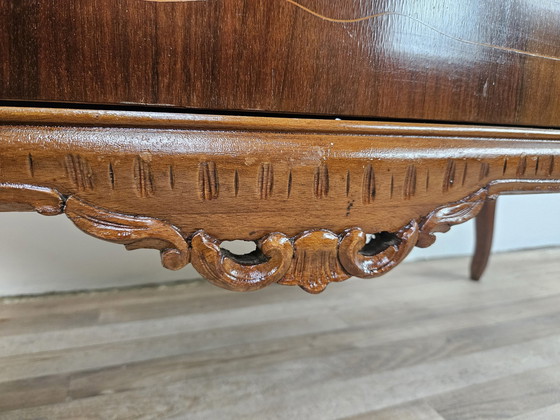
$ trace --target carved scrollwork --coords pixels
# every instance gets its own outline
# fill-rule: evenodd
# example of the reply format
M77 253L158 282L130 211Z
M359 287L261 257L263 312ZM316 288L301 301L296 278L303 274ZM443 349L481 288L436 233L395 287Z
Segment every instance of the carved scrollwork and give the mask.
M308 231L292 238L282 233L270 233L258 242L256 251L246 255L237 256L220 247L222 242L201 230L194 233L190 239L176 227L164 221L154 218L121 214L86 203L76 196L65 197L51 188L18 184L0 184L0 210L35 210L42 214L50 215L64 212L78 228L95 237L108 241L125 245L128 250L147 248L160 250L163 266L176 271L191 262L197 271L215 285L231 290L242 291L257 290L273 283L298 286L311 293L318 293L324 290L329 283L342 281L354 276L365 278L377 277L396 267L409 253L414 246L427 247L435 241L435 232L446 232L452 226L466 221L476 216L489 196L487 189L482 189L463 200L437 208L419 221L413 220L397 232L378 232L368 243L366 232L357 227L345 230L340 235L325 229Z
M154 218L120 214L86 203L74 195L66 199L55 190L43 187L14 184L0 184L0 210L2 202L9 203L9 209L26 210L35 210L42 214L58 214L64 211L77 227L94 237L124 245L130 250L144 248L160 250L163 266L174 271L184 267L191 261L196 270L213 284L230 290L243 291L257 290L270 284L297 285L311 293L321 293L329 283L344 281L352 276L370 278L382 275L397 266L408 254L415 245L428 247L435 239L434 232L445 232L453 225L469 220L477 214L487 196L486 190L482 190L462 201L438 208L419 222L413 220L396 233L382 232L375 235L374 239L368 242L366 233L360 228L349 229L339 235L329 230L316 230L305 232L291 239L281 233L271 233L258 242L257 250L250 254L238 256L220 247L221 242L203 231L195 232L189 242L175 226Z
M294 239L294 245L295 251L293 261L285 277L278 283L286 285L297 285L311 293L320 293L332 282L339 282L347 279L351 276L345 271L340 263L338 256L338 250L339 236L332 232L327 230L314 230L316 231L305 232Z
M224 288L237 291L250 291L259 289L278 281L284 276L290 267L294 251L293 246L288 237L280 233L273 233L266 236L259 242L257 251L243 256L236 256L227 251L220 248L221 242L202 231L195 233L191 241L193 252L192 263L197 271L212 283Z
M448 232L452 226L466 222L477 216L481 210L488 196L487 188L480 190L466 198L460 201L442 206L431 212L428 216L424 218L420 224L420 232L417 244L418 247L425 248L431 246L436 240L434 233L438 232L443 233Z
M95 237L108 241L125 245L130 250L144 248L160 250L163 267L173 270L177 270L186 266L190 260L190 250L186 241L178 230L173 226L167 223L153 218L118 214L88 204L75 197L69 197L66 203L65 213L79 229Z
M0 211L5 203L8 211L20 210L18 211L35 211L43 215L57 215L62 213L64 206L64 198L60 193L55 190L50 188L23 184L0 183Z
M408 255L415 245L417 241L419 232L418 223L413 221L396 233L383 232L377 235L367 244L367 234L360 228L353 228L346 231L342 236L339 247L339 257L343 267L351 275L363 278L371 278L379 276L386 273L395 267Z

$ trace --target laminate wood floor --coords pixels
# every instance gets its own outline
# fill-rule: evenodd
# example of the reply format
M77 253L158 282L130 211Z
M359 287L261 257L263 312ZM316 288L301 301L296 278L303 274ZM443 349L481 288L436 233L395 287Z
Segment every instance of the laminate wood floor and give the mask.
M231 293L202 282L128 290L0 300L0 418L5 419L389 419L560 419L560 249L495 255L482 283L467 281L467 258L407 263L381 279L353 280L330 286L322 295L311 296L296 288L277 286L249 294Z

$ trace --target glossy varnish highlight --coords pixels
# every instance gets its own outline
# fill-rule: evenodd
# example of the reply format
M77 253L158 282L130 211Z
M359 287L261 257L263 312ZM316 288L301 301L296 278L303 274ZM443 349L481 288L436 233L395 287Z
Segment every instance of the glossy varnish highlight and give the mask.
M339 115L544 126L560 126L560 55L560 5L555 1L521 2L428 0L414 1L382 0L266 0L218 0L174 2L133 0L51 0L19 2L0 0L0 99L115 104L151 104L203 109Z
M462 199L498 181L496 194L516 189L521 191L541 188L539 183L560 181L560 133L554 130L522 130L498 128L307 120L286 118L252 118L127 112L0 108L0 152L0 182L52 188L65 196L76 195L84 201L117 213L147 216L168 222L188 235L200 229L220 240L257 240L272 232L281 232L291 237L312 229L328 229L338 234L349 228L360 227L368 233L397 231L414 219L426 216L436 208Z

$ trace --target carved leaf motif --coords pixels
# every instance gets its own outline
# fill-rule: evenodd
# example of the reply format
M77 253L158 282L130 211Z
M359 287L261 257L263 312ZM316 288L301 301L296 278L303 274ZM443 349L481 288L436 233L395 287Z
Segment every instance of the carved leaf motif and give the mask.
M0 183L0 211L35 211L43 215L56 215L62 213L64 206L64 199L62 195L56 191L50 188L22 184Z
M294 259L288 272L284 278L278 283L286 285L298 285L309 293L319 293L323 291L330 282L339 282L347 279L351 276L344 271L338 259L338 247L339 237L335 233L325 230L317 230L315 231L307 232L295 238L294 242L295 252Z
M288 237L280 233L272 233L261 240L258 247L261 251L243 256L236 256L220 248L221 242L200 230L193 237L191 241L193 252L192 264L198 272L215 285L231 290L240 291L250 291L260 289L281 279L287 271L292 261L293 253L293 247Z
M375 240L367 244L366 233L360 228L349 229L340 236L328 230L317 230L306 232L292 239L281 233L273 233L260 240L258 252L242 256L236 256L220 248L221 242L202 231L196 232L192 239L192 250L178 229L166 222L153 218L120 214L88 204L73 196L66 198L51 188L20 184L0 183L0 210L34 210L47 215L59 214L64 211L77 227L91 235L104 240L125 245L128 250L147 248L160 250L163 266L175 270L182 268L190 262L192 252L193 265L205 277L214 284L231 290L244 291L257 290L275 282L287 285L298 285L310 293L318 293L324 290L329 283L346 280L353 275L364 278L376 277L389 271L401 262L415 245L422 247L431 245L435 240L434 232L446 232L453 225L468 221L479 213L489 195L488 189L482 189L463 200L437 208L418 223L414 220L396 233L383 232L377 235Z
M434 234L436 232L444 233L450 230L451 226L463 223L475 217L481 210L488 195L487 189L482 189L465 199L448 205L442 206L430 213L420 224L420 234L418 239L417 246L423 248L431 246L435 242L436 238Z
M364 231L359 228L354 228L347 230L343 235L339 247L339 258L344 269L353 276L364 278L371 278L379 276L386 273L398 265L409 253L415 245L418 239L419 228L416 221L413 221L393 235L386 233L377 235L376 239L370 243L366 244L367 239Z
M190 259L190 252L187 242L176 228L165 222L152 218L117 214L104 209L98 208L86 203L75 197L71 197L67 200L65 212L75 225L83 231L97 238L124 245L130 250L144 248L160 250L162 263L167 269L177 270L186 266Z

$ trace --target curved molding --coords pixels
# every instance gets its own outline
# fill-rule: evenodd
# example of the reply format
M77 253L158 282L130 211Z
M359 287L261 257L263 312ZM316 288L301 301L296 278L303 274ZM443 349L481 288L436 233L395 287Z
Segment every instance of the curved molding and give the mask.
M211 225L214 236L222 240L258 240L264 235L277 230L292 238L311 228L326 229L339 234L349 228L359 227L369 234L383 229L393 233L414 219L418 221L438 207L447 205L490 185L489 194L528 189L543 191L558 190L560 175L560 130L404 123L387 123L261 117L207 116L175 113L162 114L108 111L0 108L0 138L0 181L50 187L67 196L77 196L86 202L127 214L138 214L171 223L185 235Z
M3 202L9 205L8 210L11 211L17 210L22 211L35 211L43 215L57 215L63 213L64 203L64 198L60 193L53 189L44 187L22 184L0 183L0 210Z
M257 290L282 279L290 267L294 251L293 246L288 237L280 233L273 233L268 235L259 242L257 252L241 256L235 256L227 251L220 248L221 242L202 231L197 231L191 239L192 253L192 264L199 273L215 285L231 290L240 291L248 291Z
M496 196L504 194L531 193L556 192L560 189L560 179L550 179L544 180L540 179L532 180L509 179L505 180L498 180L491 182L488 186L488 192L489 196ZM551 169L554 167L551 164Z
M0 207L0 211L34 211L48 215L66 213L80 229L95 237L123 245L128 249L149 248L160 250L163 266L176 271L192 261L196 269L213 283L232 290L255 290L274 283L299 286L312 293L322 292L328 284L353 277L372 278L396 268L414 246L429 247L436 239L435 234L477 216L487 199L503 193L560 191L560 130L501 127L261 117L219 116L173 113L149 113L0 107ZM239 257L221 248L221 240L258 241L257 252Z
M363 278L372 278L385 274L402 262L414 247L418 239L419 231L418 223L414 220L396 233L392 234L385 232L378 235L368 243L366 234L361 228L354 228L347 230L343 235L339 247L340 260L345 270L351 275Z
M75 197L70 197L66 202L65 213L79 229L90 235L103 240L125 245L128 250L133 250L143 248L160 250L163 267L173 270L178 270L186 266L190 261L190 250L186 241L178 230L173 226L167 223L153 218L118 214L86 203Z
M124 245L130 250L142 248L156 249L160 251L163 266L176 271L191 262L199 273L215 285L231 290L240 291L258 290L273 283L298 286L311 293L321 293L330 283L343 281L351 277L372 278L386 273L402 262L414 246L425 247L435 242L435 232L447 232L451 226L470 220L477 215L489 197L488 188L483 188L462 200L438 207L426 216L413 220L396 232L377 232L369 242L367 232L359 227L353 227L339 234L327 229L310 230L291 238L282 233L270 233L257 241L257 250L250 254L239 256L221 248L221 241L202 230L196 231L191 235L181 232L176 226L156 218L123 214L118 213L90 204L75 196L65 197L53 189L23 184L0 184L0 208L34 210L47 215L65 213L79 229L97 238Z
M431 246L436 240L434 233L438 232L443 233L448 232L452 226L466 222L475 217L481 210L484 205L485 201L488 196L488 190L484 188L464 199L453 203L442 206L431 212L420 224L420 231L417 246L423 248Z

